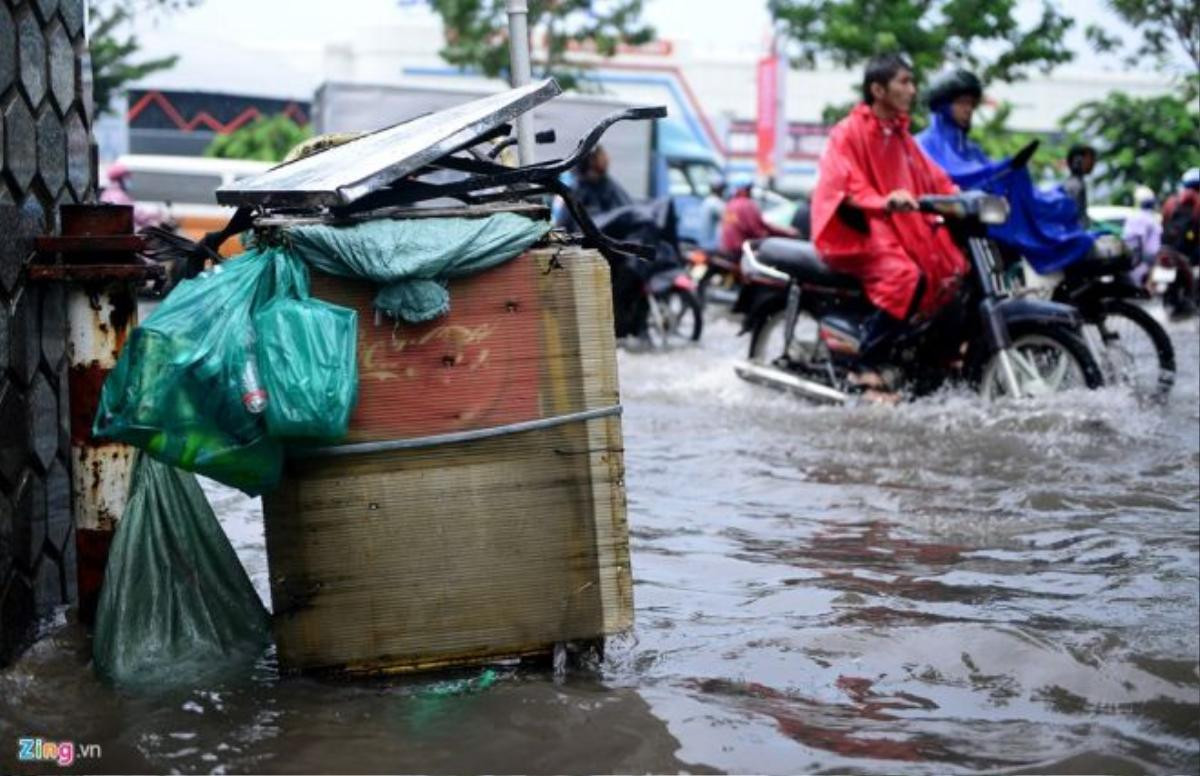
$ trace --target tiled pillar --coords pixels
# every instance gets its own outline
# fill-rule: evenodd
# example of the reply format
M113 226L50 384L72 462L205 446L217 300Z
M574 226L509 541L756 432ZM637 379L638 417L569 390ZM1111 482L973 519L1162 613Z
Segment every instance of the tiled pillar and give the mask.
M91 95L87 93L90 78L85 78L84 0L0 0L0 425L0 666L8 662L27 644L39 617L76 598L75 542L71 508L70 447L65 350L65 293L60 284L27 282L35 235L57 233L57 207L64 203L83 202L95 195L91 145Z

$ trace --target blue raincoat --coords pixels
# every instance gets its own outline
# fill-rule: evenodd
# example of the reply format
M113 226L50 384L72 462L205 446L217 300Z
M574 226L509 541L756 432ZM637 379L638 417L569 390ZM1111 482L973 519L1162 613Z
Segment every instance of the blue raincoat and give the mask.
M933 107L930 126L917 136L918 143L930 158L942 167L961 189L981 189L1008 198L1011 210L1007 223L990 227L990 234L996 241L1017 249L1039 274L1058 271L1086 256L1094 243L1095 235L1081 229L1075 203L1060 190L1046 191L1035 187L1026 167L1014 169L1009 160L990 161L981 148L967 137L966 132L950 117L949 104Z

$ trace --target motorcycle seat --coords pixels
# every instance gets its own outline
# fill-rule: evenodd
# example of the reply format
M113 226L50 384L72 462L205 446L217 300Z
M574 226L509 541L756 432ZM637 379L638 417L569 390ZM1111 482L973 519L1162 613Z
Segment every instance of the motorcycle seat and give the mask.
M861 285L858 279L851 275L835 272L826 265L811 242L787 238L766 238L760 243L756 252L756 257L760 262L786 273L802 283L840 289L861 290Z

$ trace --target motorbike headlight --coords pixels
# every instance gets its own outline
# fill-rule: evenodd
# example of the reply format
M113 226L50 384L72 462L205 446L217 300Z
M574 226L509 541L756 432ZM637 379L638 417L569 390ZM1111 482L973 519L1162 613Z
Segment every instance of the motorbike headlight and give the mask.
M1010 209L1007 199L1000 196L989 195L980 198L978 205L979 218L982 223L989 224L1002 224L1008 220Z

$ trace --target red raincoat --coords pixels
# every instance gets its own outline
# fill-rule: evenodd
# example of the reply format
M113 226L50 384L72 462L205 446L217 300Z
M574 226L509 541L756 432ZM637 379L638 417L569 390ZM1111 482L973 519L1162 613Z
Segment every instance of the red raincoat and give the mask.
M859 277L871 302L896 319L904 319L914 312L929 314L951 299L968 265L946 229L935 228L936 218L925 213L886 213L884 203L889 192L903 188L915 196L952 193L956 188L947 175L920 150L909 131L908 116L884 124L865 102L834 127L820 164L820 174L812 201L812 231L817 249L831 269ZM847 198L866 215L867 232L856 230L838 215L838 206ZM914 299L921 276L925 278L924 294L919 301Z

